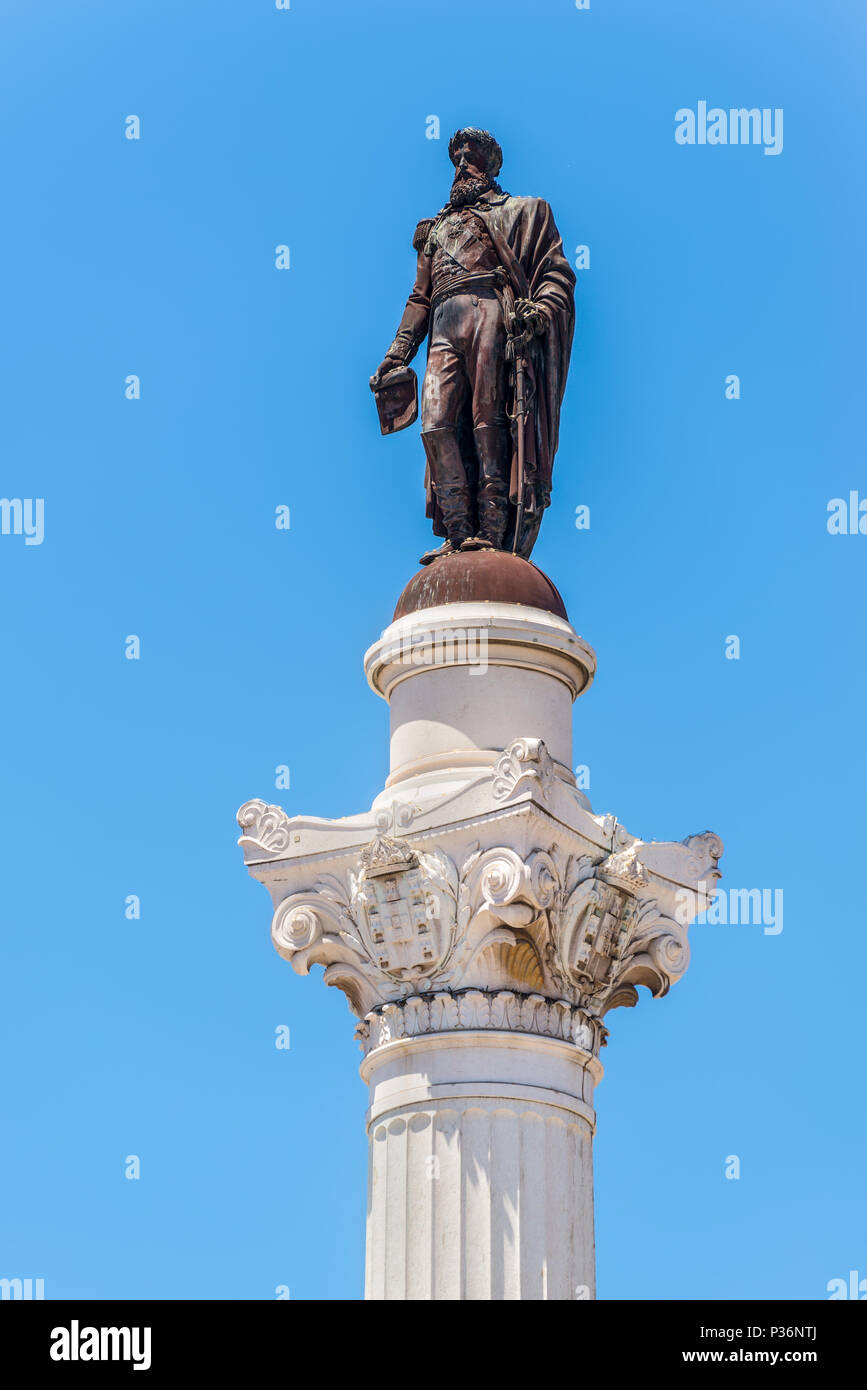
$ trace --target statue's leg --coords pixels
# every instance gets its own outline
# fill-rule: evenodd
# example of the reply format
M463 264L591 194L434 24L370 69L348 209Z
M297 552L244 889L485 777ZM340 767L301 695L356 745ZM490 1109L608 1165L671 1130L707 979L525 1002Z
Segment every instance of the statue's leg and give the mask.
M465 469L458 444L456 428L446 427L423 431L422 438L429 464L437 500L447 535L447 546L442 548L444 554L458 549L471 533L470 498Z
M509 511L508 489L511 457L510 436L506 425L481 425L474 428L474 437L480 466L478 500L479 532L475 542L498 549L502 549Z
M507 381L505 357L506 335L499 301L494 297L479 297L476 310L474 332L466 356L466 368L471 383L474 437L479 463L479 476L477 506L479 521L478 535L467 542L465 548L502 548L509 511L509 484L511 465L511 443L506 410Z
M458 549L472 532L471 501L465 468L458 441L457 423L468 388L461 358L450 342L436 332L432 340L422 394L422 440L426 453L436 499L447 538L446 545L422 557L422 564Z

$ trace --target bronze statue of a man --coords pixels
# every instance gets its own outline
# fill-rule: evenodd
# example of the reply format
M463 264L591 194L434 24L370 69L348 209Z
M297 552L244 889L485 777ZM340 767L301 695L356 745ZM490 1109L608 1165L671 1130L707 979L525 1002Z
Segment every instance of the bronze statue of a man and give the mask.
M427 335L428 357L422 393L421 428L426 457L426 513L444 544L422 556L423 564L463 549L507 549L528 558L551 494L552 471L574 327L574 273L566 258L550 207L540 198L511 196L495 181L502 164L502 149L489 132L466 127L453 135L448 148L455 171L449 202L435 217L419 221L412 241L418 257L416 279L396 335L370 385L385 393L391 374L407 367ZM412 413L404 410L396 429L411 421Z

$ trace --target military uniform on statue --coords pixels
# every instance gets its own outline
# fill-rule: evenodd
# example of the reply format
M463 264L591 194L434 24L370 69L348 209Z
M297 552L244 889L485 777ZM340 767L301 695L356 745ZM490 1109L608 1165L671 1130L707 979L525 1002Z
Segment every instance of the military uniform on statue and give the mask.
M371 382L375 390L387 386L391 372L408 365L427 336L428 356L422 395L421 428L426 457L427 514L445 544L422 557L423 564L463 549L508 549L528 559L551 494L552 470L574 326L574 277L548 204L539 198L511 197L495 181L503 160L500 147L489 133L470 129L455 133L448 150L456 169L450 201L435 218L419 221L412 243L418 255L416 280L392 346Z

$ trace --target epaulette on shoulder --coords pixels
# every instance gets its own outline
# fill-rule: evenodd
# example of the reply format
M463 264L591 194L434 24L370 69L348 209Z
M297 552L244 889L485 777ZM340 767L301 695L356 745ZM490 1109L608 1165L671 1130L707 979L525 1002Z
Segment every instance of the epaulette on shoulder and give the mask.
M414 249L419 252L423 249L435 219L431 218L427 218L419 221L416 227L412 243Z

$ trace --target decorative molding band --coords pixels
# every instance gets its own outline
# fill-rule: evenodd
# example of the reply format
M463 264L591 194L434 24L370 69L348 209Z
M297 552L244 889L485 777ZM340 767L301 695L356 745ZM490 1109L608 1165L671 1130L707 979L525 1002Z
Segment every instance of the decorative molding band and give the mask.
M587 642L576 633L568 622L542 610L524 608L516 619L513 605L469 602L444 605L408 614L392 623L368 650L364 657L365 674L373 690L388 701L398 684L438 668L471 665L477 660L471 643L460 643L459 633L485 634L485 659L489 666L510 666L551 676L565 683L574 699L590 686L596 673L596 655Z
M444 991L381 1004L366 1014L357 1026L355 1035L365 1055L379 1047L398 1040L437 1033L486 1030L525 1033L572 1043L583 1052L595 1057L606 1043L608 1031L600 1020L566 1000L546 998L538 994L521 994L510 990L488 991L470 989L456 992Z

